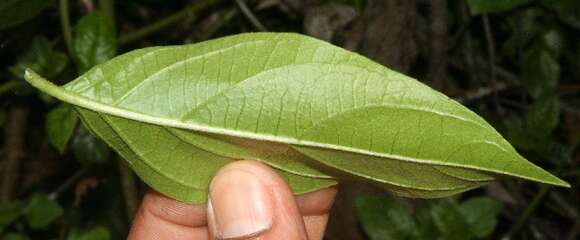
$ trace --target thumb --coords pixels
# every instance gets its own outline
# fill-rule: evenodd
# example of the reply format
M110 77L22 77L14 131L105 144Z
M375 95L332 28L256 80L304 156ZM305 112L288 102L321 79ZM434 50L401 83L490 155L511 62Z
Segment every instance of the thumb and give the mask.
M219 171L210 184L208 206L208 223L212 238L223 239L252 239L256 238L263 239L308 239L303 219L293 194L283 179L272 169L261 163L253 161L237 161L226 166Z

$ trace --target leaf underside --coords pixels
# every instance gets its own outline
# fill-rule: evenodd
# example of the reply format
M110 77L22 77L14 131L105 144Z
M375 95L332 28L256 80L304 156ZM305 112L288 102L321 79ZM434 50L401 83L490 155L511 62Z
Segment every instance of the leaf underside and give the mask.
M131 166L143 180L160 192L185 202L205 202L210 177L224 164L239 159L259 160L277 169L297 195L331 186L342 180L367 181L378 184L398 195L423 198L442 197L472 189L494 180L497 175L507 175L559 186L570 185L522 158L507 141L479 116L454 101L413 79L388 69L364 57L310 37L287 33L252 33L232 36L191 45L144 48L127 53L95 67L63 87L55 86L29 70L25 78L35 87L61 100L75 105L83 121L91 131L113 147Z

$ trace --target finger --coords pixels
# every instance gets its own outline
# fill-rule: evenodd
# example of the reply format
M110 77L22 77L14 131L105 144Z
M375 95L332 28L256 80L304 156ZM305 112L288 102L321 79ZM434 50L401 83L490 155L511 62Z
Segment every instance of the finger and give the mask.
M306 228L306 230L310 240L318 240L323 239L328 220L330 210L332 207L337 191L336 187L331 187L302 195L297 198L297 203L303 218Z
M298 196L296 200L299 208L302 215L307 216L316 216L321 215L328 214L333 205L334 201L337 191L336 187L331 187L308 193Z
M208 239L208 231L206 225L206 205L201 205L187 204L169 198L157 192L149 191L145 196L138 212L136 216L128 238L130 240L156 240L160 239L191 240L203 240Z
M275 171L263 164L253 161L237 161L226 166L219 171L210 184L208 207L208 221L210 232L218 238L223 239L252 239L256 238L263 239L307 239L307 235L303 220L295 199L289 188L283 179L277 175Z

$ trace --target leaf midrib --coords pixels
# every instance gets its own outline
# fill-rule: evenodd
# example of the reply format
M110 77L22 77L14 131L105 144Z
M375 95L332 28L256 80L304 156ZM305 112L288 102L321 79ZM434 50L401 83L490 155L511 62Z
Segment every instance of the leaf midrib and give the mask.
M445 163L427 159L419 159L396 155L375 152L366 150L309 141L292 138L247 132L243 131L221 128L213 126L206 126L199 124L186 123L179 121L153 116L138 112L101 103L81 95L63 89L44 79L35 73L28 71L26 72L31 84L49 93L56 98L65 102L95 111L146 123L210 133L227 135L258 140L278 142L279 143L293 144L301 146L326 148L335 150L351 152L380 157L390 158L405 161L421 163L428 163L436 165L461 167L477 169L477 167L466 166L461 164ZM403 107L420 111L425 111L466 121L465 119L444 113L410 106L401 105L383 104L375 107ZM371 107L374 105L368 105L365 107ZM489 171L489 169L480 169Z
M297 139L285 137L268 135L221 128L213 126L189 123L147 115L142 113L107 105L93 100L86 97L64 89L54 84L43 78L28 68L25 73L25 77L30 84L37 88L41 89L50 95L62 101L75 105L96 111L145 123L172 127L210 133L234 136L244 138L282 143L308 147L315 147L349 152L410 162L463 168L490 172L519 177L524 179L565 186L569 186L555 181L544 180L543 178L535 178L520 174L508 172L476 166L471 166L453 163L436 161L431 159L420 159L398 155L381 153L360 149ZM457 118L457 116L447 114L435 111L402 105L398 105L394 107L407 107L410 109L415 108L420 111L427 111L435 114L446 115Z

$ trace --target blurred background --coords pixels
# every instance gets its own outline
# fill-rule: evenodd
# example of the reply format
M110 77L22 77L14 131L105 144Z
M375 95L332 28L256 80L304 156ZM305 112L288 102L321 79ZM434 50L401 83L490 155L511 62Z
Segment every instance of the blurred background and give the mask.
M580 193L576 187L580 178L580 1L576 0L237 0L1 0L0 5L0 234L0 239L13 240L28 239L104 240L125 238L142 195L147 188L109 147L94 137L79 123L70 107L32 89L22 79L24 68L30 67L57 84L64 84L94 66L124 52L153 45L187 44L242 32L265 31L305 33L360 53L390 68L414 77L459 101L482 116L496 128L529 160L572 184L571 190L506 178L488 186L449 198L430 200L396 198L379 189L354 183L342 185L330 219L326 239L557 239L580 240Z

